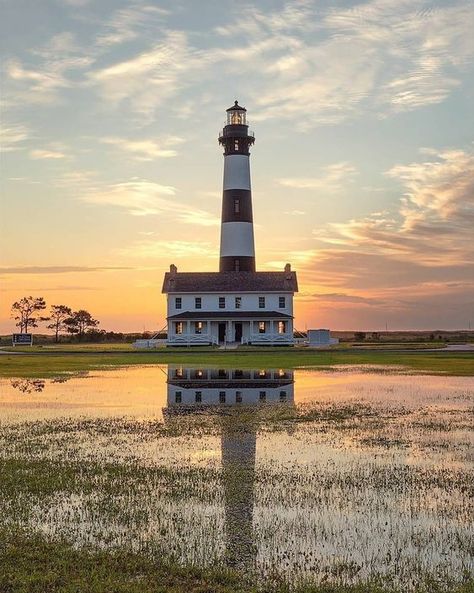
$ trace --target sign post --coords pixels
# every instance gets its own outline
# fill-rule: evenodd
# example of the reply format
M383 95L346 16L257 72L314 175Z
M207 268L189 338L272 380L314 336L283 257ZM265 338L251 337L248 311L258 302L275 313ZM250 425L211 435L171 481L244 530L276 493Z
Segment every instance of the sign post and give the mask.
M15 346L32 346L33 344L33 334L29 333L16 333L12 334L12 345Z

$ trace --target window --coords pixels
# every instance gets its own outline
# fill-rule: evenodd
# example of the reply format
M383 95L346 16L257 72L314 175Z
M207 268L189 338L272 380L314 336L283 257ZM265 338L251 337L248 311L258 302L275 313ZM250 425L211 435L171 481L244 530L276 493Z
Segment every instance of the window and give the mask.
M234 142L234 150L237 151L239 150L239 142L240 141L236 140Z
M243 371L240 369L236 369L234 373L234 378L238 379L239 378L243 378Z
M279 321L278 324L278 333L281 334L285 334L286 332L286 322L284 321Z
M265 308L265 297L261 296L259 298L259 308Z
M195 297L195 308L197 309L201 309L202 307L202 298L200 297Z
M221 403L221 404L226 402L226 392L224 391L220 391L219 394L219 403Z
M258 329L260 334L264 334L266 332L265 321L261 321L259 322L258 323Z
M225 297L219 297L219 308L221 309L225 309Z
M227 378L227 373L225 369L219 369L218 372L218 377L221 378Z
M178 334L178 335L183 333L183 322L179 321L177 322L175 322L175 333Z
M266 391L260 391L259 394L259 401L261 402L265 402L266 400Z
M284 296L280 296L279 299L279 308L285 308L286 306L286 297Z
M175 308L177 309L181 309L182 307L182 298L180 297L176 297L175 300Z
M283 378L287 378L287 374L285 370L283 369L279 369L278 372L278 378L283 379Z
M240 261L241 260L238 259L234 260L234 271L240 271Z
M280 391L280 401L285 401L287 397L287 392L285 391Z
M201 403L202 401L202 392L200 391L196 391L195 394L195 403Z
M198 379L201 378L203 378L204 372L203 374L203 370L199 369L197 369L194 373L194 377Z
M175 403L177 404L181 404L182 402L182 392L180 391L176 391L175 394Z
M235 307L236 309L240 309L241 308L242 298L240 297L235 297Z
M234 199L234 213L239 214L240 212L240 199Z
M267 377L267 371L263 369L261 369L260 371L259 369L258 376L261 380L262 379Z
M203 328L203 322L201 321L196 321L195 324L195 334L202 334Z
M180 378L183 378L184 374L183 372L183 368L182 367L175 369L174 377L178 379Z
M242 392L240 391L236 391L235 398L236 403L241 403L242 401Z

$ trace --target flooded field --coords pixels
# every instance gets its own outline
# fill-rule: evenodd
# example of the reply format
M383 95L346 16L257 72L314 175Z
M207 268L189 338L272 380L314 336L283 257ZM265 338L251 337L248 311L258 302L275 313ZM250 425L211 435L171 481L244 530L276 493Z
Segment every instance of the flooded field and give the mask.
M339 367L330 371L270 369L249 370L192 368L165 365L96 372L59 380L5 379L0 380L0 526L28 527L53 539L62 538L77 546L130 549L152 557L167 557L183 565L230 566L263 580L284 580L293 585L309 579L317 583L356 583L378 578L408 592L428 577L442 583L460 580L473 572L474 378L388 373L381 367Z

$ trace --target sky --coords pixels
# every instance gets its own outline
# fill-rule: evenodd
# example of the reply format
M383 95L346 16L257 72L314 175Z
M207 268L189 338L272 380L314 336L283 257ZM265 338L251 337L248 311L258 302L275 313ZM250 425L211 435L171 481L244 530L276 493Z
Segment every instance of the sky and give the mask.
M163 274L173 262L180 271L217 271L223 159L217 140L227 109L236 99L245 106L256 141L251 153L252 189L258 270L282 270L287 261L298 274L300 291L295 300L295 328L329 327L334 330L459 329L474 327L474 1L462 0L285 1L175 0L0 0L1 74L1 112L0 333L14 331L10 305L24 295L43 296L48 303L87 309L101 322L101 329L120 331L157 331L166 325L166 303L161 291Z

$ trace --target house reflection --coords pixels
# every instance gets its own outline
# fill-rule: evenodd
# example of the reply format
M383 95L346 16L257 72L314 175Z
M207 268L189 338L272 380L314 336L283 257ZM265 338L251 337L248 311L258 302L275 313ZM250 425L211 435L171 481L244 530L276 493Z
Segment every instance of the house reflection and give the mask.
M164 411L164 417L177 419L181 416L206 412L216 414L221 433L222 478L224 493L225 527L225 558L228 565L238 568L249 567L255 564L257 550L254 543L253 522L255 468L257 431L268 410L276 404L292 405L294 401L294 372L285 369L267 370L189 368L169 365L168 371L167 407Z

